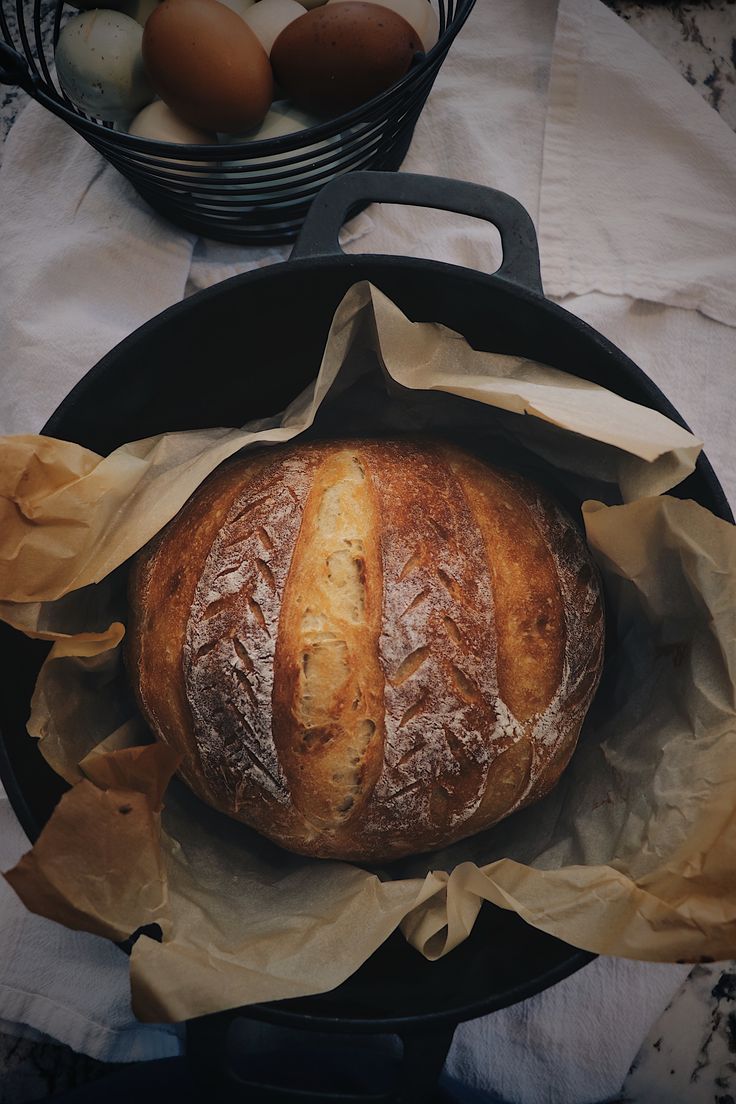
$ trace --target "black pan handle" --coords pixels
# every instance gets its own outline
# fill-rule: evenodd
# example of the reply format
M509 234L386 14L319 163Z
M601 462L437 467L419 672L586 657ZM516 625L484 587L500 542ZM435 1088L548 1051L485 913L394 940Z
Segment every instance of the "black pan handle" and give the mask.
M247 1009L209 1015L186 1022L186 1056L192 1084L208 1104L311 1104L425 1104L435 1098L436 1086L453 1038L456 1025L421 1026L395 1031L376 1023L355 1029L350 1023L312 1021L311 1017L296 1018L295 1024L307 1047L310 1032L321 1031L335 1039L327 1051L316 1055L314 1069L302 1066L304 1059L290 1053L286 1043L270 1057L270 1067L251 1069L249 1060L238 1060L237 1045L230 1037L229 1027L239 1018L247 1021ZM390 1078L392 1085L371 1086L371 1048L351 1052L351 1042L358 1035L368 1038L379 1035L396 1035L401 1042L401 1056ZM332 1087L345 1081L346 1062L352 1072L348 1079L356 1082L352 1089ZM290 1084L283 1084L279 1073L288 1072ZM320 1073L315 1084L311 1075L316 1069Z
M37 82L31 72L27 62L20 54L5 43L0 40L0 84L18 86L32 95Z
M290 259L330 256L341 253L338 237L341 227L355 211L370 202L385 202L432 208L481 218L499 229L503 251L503 261L495 275L543 295L536 233L531 218L523 206L508 194L485 186L430 175L369 171L357 171L335 178L324 187L313 201Z

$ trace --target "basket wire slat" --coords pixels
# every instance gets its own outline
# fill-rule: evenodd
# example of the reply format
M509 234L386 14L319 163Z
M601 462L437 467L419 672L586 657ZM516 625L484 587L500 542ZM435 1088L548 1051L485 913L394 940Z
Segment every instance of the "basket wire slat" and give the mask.
M47 62L43 46L43 35L40 4L35 4L33 23L36 55L40 64L44 80L51 85L51 74Z
M296 237L310 205L322 186L334 177L357 168L398 170L407 152L414 127L449 48L473 7L476 0L428 0L438 13L440 28L438 43L425 55L418 55L408 74L384 93L346 115L299 132L264 141L202 146L183 146L131 136L83 113L70 102L54 78L53 55L63 19L76 11L61 0L0 0L0 33L5 43L24 57L31 74L30 94L74 129L120 173L156 211L184 229L208 237L245 244L291 241Z
M34 52L32 51L25 21L24 4L24 0L16 0L15 7L15 12L18 30L23 53L34 76L39 77L39 73ZM35 0L34 7L34 11L39 8L38 0Z

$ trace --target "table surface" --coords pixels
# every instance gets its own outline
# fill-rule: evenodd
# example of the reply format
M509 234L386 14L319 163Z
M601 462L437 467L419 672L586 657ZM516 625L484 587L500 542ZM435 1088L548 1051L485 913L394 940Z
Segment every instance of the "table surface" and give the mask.
M644 1043L623 1086L619 1104L736 1104L736 962L695 967ZM606 0L609 6L628 22L678 70L732 129L736 131L736 0L701 0L697 3L662 2L640 3L633 0ZM0 1104L16 1104L45 1099L54 1094L104 1075L110 1067L50 1042L16 1038L0 1033ZM0 86L0 159L5 135L26 98L24 93Z

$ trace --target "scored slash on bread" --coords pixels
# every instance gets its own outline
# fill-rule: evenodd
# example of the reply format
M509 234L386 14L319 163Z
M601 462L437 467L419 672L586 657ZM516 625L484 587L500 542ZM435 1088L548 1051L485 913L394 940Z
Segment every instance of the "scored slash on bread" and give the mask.
M365 440L299 443L249 454L216 470L166 528L137 556L131 576L128 660L140 706L155 734L184 754L179 774L202 799L293 851L320 857L380 862L440 847L487 827L552 789L569 760L600 676L603 650L603 612L597 572L578 529L545 491L515 474L501 471L441 442Z

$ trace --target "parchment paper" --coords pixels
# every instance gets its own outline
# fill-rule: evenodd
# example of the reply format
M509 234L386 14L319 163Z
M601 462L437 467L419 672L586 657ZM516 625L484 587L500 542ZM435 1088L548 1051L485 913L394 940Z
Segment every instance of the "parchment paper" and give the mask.
M348 293L336 314L318 378L281 416L237 430L181 432L131 444L103 459L75 445L38 438L9 438L0 444L0 615L23 631L56 641L38 680L29 728L52 767L73 783L36 845L6 877L31 909L75 927L120 939L153 922L161 929L162 943L143 934L132 947L131 974L135 1011L143 1020L177 1020L247 1003L326 991L348 977L397 926L428 959L447 953L469 934L484 897L574 945L598 952L659 961L730 957L736 953L735 817L736 801L736 530L696 504L663 495L691 472L701 444L669 420L558 370L515 358L474 352L461 337L439 326L411 323L377 290L361 283ZM161 793L176 765L167 749L150 744L132 705L120 657L126 560L175 513L208 472L241 447L306 435L370 435L432 430L492 459L510 464L548 483L574 509L584 499L583 522L606 584L608 639L605 674L571 764L550 796L486 832L445 850L373 870L291 855L203 805L176 779Z

